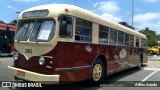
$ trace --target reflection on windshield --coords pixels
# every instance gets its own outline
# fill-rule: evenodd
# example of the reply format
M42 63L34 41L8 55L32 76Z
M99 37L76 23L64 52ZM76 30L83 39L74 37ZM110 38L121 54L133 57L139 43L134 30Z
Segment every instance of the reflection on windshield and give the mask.
M43 25L38 36L38 39L43 40L48 40L51 30L51 29L53 25L53 21L44 21Z
M26 41L27 40L32 29L34 24L34 22L30 22L26 24L25 23L23 27L25 28L23 29L24 31L22 35L21 36L20 40Z
M53 38L54 34L55 27L54 23L55 24L53 20L37 20L36 22L34 21L25 21L21 23L16 34L15 39L15 40L20 41L27 41L29 39L31 41L36 41L34 42L43 41L41 42L45 41L49 41Z

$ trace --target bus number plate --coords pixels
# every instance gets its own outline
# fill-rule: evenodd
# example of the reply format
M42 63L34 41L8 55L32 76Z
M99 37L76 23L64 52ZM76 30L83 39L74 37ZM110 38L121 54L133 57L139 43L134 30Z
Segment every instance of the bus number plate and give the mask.
M25 76L25 72L21 71L17 71L17 75L20 76L26 77Z
M25 49L25 53L32 53L32 49Z

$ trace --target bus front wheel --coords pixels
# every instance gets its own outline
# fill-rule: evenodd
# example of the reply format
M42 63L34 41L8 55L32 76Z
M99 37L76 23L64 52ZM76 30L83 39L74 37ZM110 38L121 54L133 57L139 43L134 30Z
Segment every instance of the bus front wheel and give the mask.
M101 84L103 79L104 79L104 66L103 62L99 59L97 59L94 63L92 69L91 80L90 78L91 85L97 85Z

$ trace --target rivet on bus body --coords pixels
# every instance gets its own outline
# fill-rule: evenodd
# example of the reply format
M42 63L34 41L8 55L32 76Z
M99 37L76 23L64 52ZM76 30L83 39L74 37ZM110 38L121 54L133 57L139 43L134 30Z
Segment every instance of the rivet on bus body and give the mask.
M53 64L53 61L50 61L50 64Z

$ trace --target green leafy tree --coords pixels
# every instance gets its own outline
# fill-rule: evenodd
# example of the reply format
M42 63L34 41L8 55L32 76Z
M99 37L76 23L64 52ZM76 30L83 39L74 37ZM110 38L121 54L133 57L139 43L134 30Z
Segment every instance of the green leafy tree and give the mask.
M148 40L148 46L152 47L153 46L157 46L158 45L157 41L159 40L156 38L160 36L159 34L159 36L156 35L156 32L152 30L149 30L149 28L146 28L138 32L145 34L143 35L147 35L146 36Z
M160 34L157 34L157 38L158 46L160 46Z

